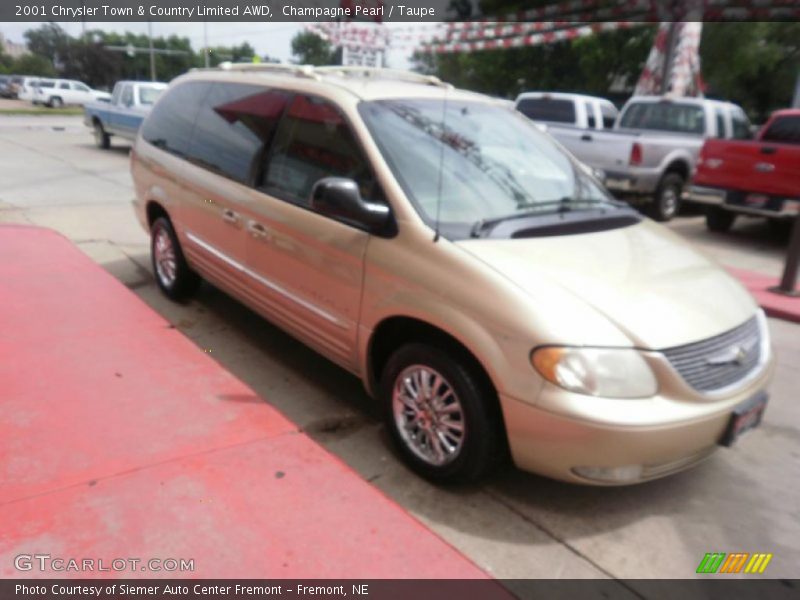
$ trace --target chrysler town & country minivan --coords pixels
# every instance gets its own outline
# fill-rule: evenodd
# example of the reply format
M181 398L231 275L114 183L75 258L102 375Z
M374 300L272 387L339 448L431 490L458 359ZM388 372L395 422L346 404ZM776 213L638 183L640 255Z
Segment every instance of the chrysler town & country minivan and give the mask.
M138 218L150 233L154 276L164 294L179 301L194 292L202 278L224 290L359 378L382 407L390 433L404 459L419 474L440 482L477 479L508 454L519 468L566 481L606 485L642 482L692 466L761 421L773 365L765 317L739 283L674 234L613 199L579 163L524 117L498 101L416 74L362 68L226 65L218 69L194 71L173 81L143 124L131 156Z

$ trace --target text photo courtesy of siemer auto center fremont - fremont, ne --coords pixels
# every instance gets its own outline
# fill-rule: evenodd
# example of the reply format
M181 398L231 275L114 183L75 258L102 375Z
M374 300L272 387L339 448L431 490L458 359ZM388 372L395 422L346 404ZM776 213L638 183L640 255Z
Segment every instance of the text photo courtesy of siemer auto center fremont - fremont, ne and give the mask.
M0 599L353 597L392 598L796 598L800 589L800 59L800 5L779 0L318 0L119 0L16 0L0 3Z

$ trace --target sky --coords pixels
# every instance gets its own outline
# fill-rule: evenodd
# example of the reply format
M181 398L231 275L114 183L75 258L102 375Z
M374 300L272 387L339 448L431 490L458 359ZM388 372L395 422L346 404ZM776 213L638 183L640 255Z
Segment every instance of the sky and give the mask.
M207 22L208 46L236 45L248 41L260 56L267 55L288 63L291 58L290 43L295 34L303 30L304 24L295 22L261 23L246 22L236 23ZM204 24L195 22L153 22L153 37L176 35L189 38L195 51L200 50L204 45ZM85 28L119 32L147 33L147 22L87 22ZM24 43L24 31L44 24L34 22L22 23L0 22L0 31L8 40L19 43ZM408 50L392 51L388 58L390 68L409 68ZM82 33L82 24L78 22L58 22L60 26L71 35L78 36Z

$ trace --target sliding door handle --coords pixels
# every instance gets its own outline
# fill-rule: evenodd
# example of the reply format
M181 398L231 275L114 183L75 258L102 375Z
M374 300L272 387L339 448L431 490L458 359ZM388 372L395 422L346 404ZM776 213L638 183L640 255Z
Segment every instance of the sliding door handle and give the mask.
M255 238L263 238L267 237L268 233L268 229L263 225L257 222L253 221L249 221L247 227L249 233Z

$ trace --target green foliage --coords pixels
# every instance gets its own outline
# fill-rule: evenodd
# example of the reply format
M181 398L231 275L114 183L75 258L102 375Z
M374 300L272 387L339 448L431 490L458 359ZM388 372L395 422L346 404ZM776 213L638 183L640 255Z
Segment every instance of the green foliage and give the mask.
M434 74L455 85L502 97L513 98L520 92L530 90L556 90L608 95L614 84L631 87L636 83L652 44L655 26L644 26L632 29L605 33L586 38L548 45L467 53L431 55L418 53L414 58L415 68L425 73Z
M430 74L434 74L457 86L511 99L524 90L547 90L585 93L609 97L619 102L630 94L641 73L653 42L655 25L598 34L585 38L544 46L468 53L433 55L419 52L413 59L415 69ZM789 106L800 67L800 22L743 22L739 23L705 23L701 45L701 63L708 96L730 100L743 106L754 120L763 122L772 110ZM486 14L500 14L520 7L508 2L485 0L480 4Z
M56 73L51 62L47 58L32 54L25 54L18 58L9 60L7 68L5 67L7 73L37 76L50 77L55 76Z
M341 64L341 52L333 49L330 43L318 35L308 31L302 31L294 36L291 42L292 53L297 63L318 66Z
M733 101L742 105L754 121L763 122L773 110L791 105L796 79L800 73L800 22L748 22L744 23L705 23L701 45L701 58L703 75L708 87L706 95Z

